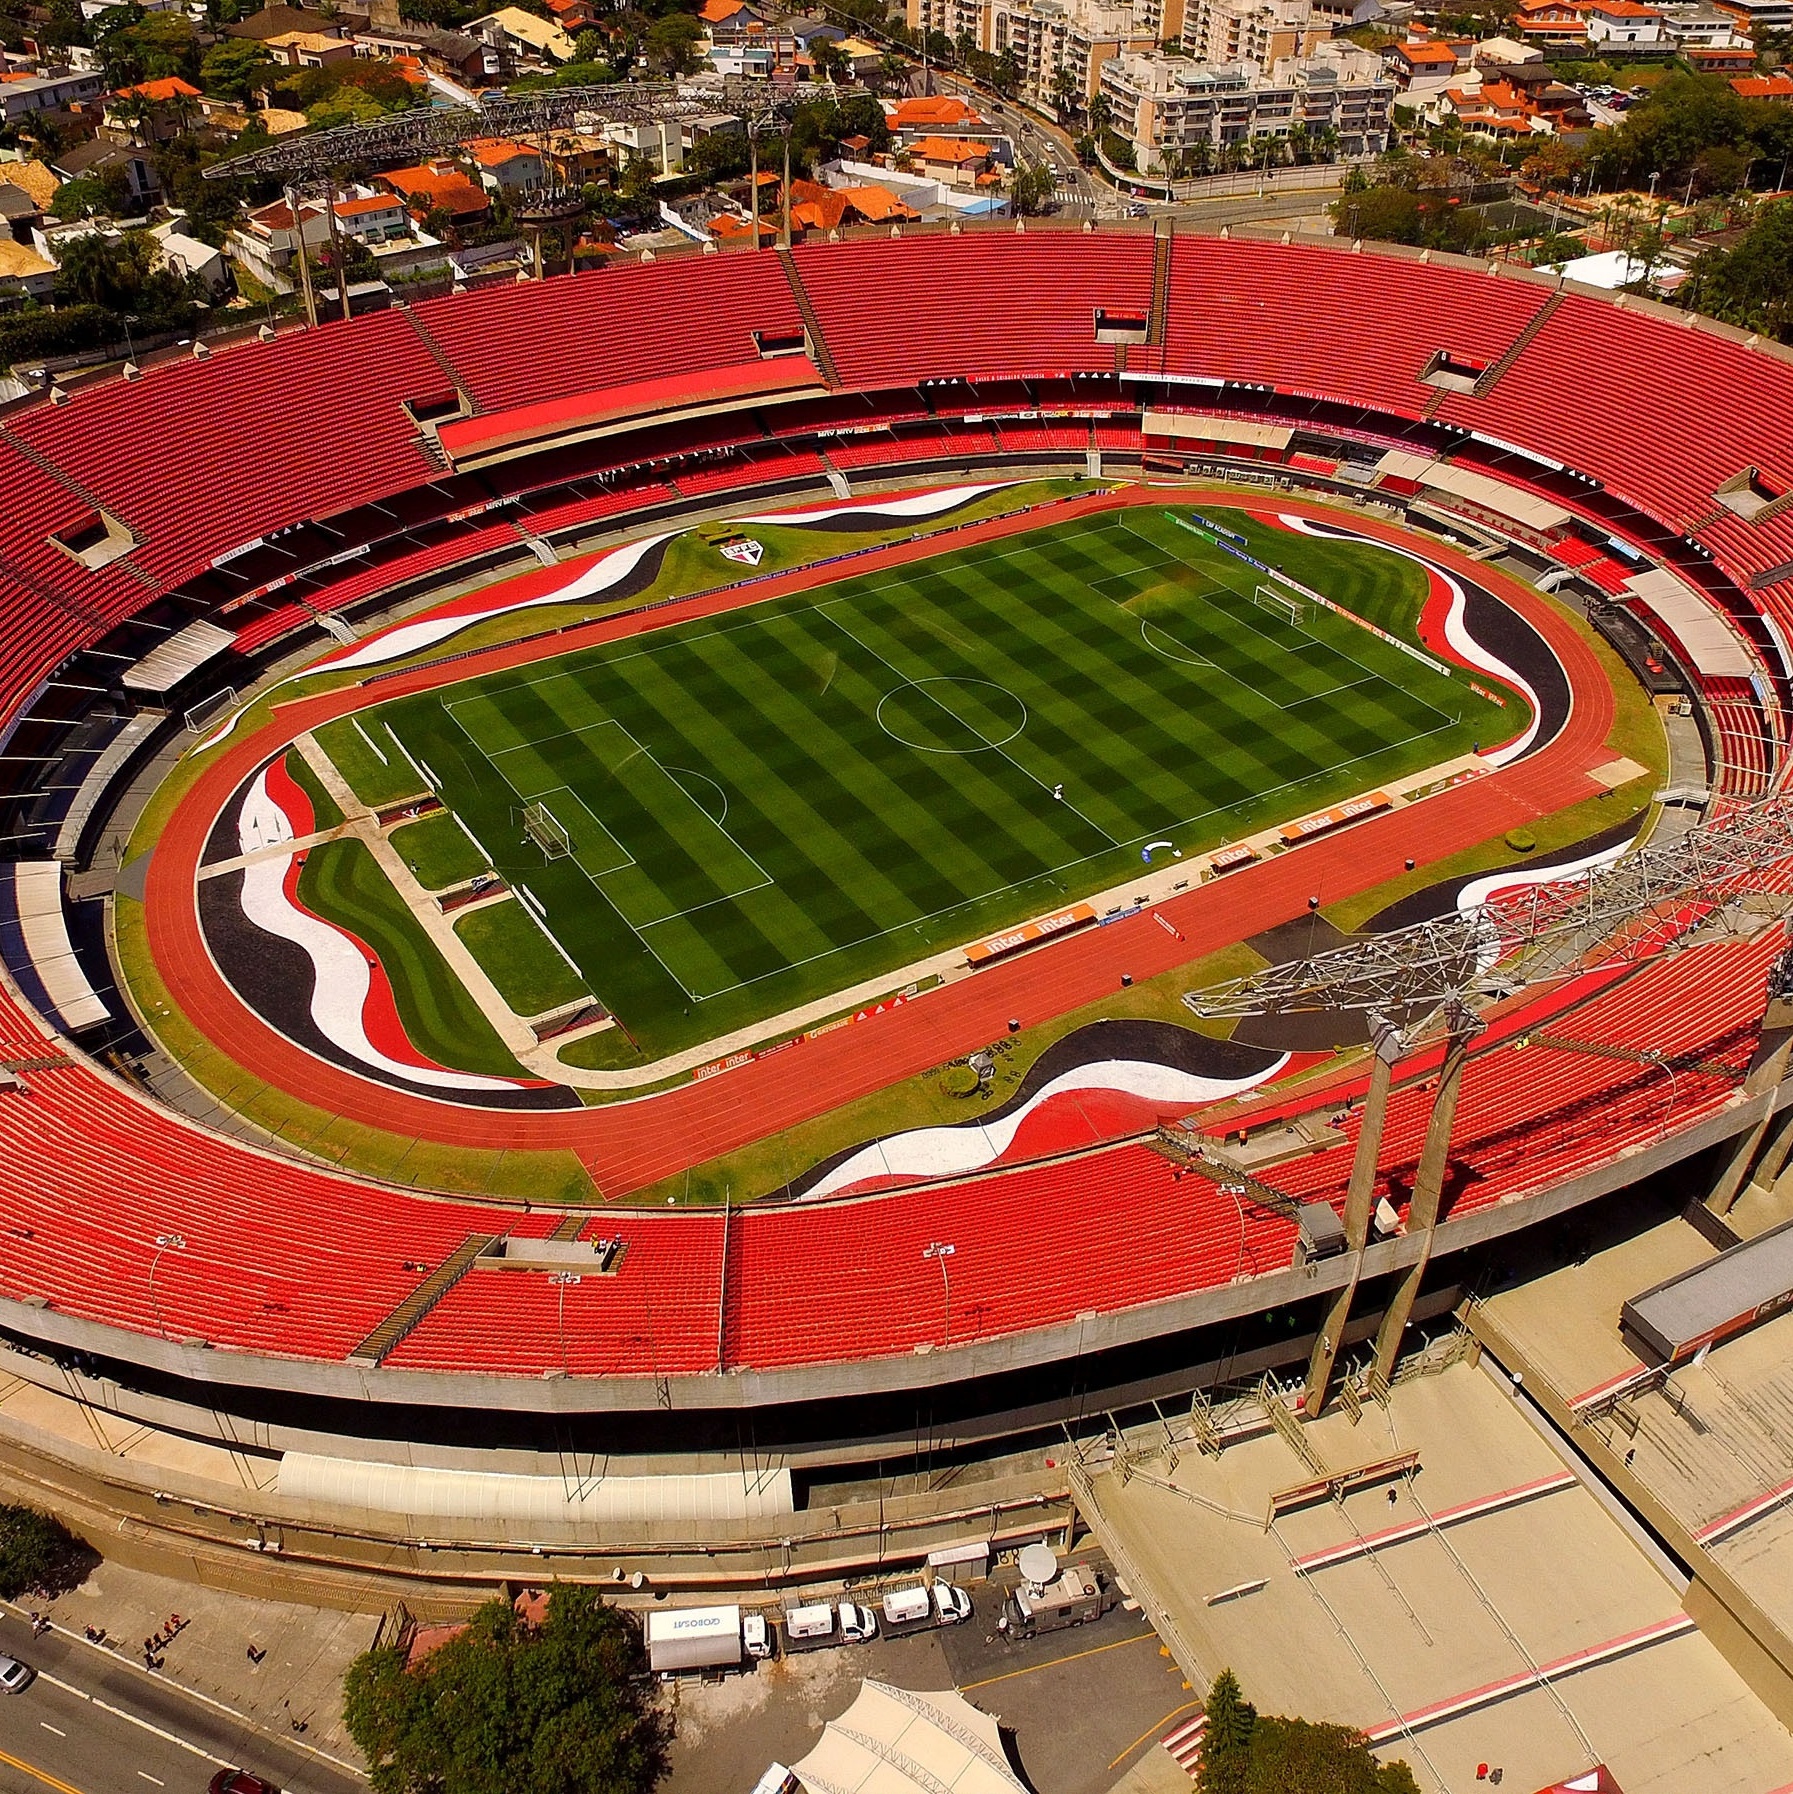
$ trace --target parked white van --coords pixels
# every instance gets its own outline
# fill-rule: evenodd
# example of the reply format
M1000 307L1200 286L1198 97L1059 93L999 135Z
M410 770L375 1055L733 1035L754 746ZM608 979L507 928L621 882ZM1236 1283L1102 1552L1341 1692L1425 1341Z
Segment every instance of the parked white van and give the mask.
M841 1601L838 1609L840 1630L843 1642L850 1643L870 1642L878 1636L878 1624L876 1615L871 1609L848 1601Z
M934 1610L927 1587L917 1587L894 1590L885 1594L882 1601L883 1615L887 1623L894 1626L908 1625L931 1618Z
M824 1603L785 1609L785 1626L787 1637L794 1642L811 1641L831 1637L834 1626L834 1615L829 1605Z

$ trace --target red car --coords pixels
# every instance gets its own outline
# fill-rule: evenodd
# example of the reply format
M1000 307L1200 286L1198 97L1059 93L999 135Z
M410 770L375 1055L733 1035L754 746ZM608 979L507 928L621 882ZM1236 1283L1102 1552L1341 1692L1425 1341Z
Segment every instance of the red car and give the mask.
M242 1770L234 1769L221 1769L213 1776L208 1786L208 1794L279 1794L273 1783Z

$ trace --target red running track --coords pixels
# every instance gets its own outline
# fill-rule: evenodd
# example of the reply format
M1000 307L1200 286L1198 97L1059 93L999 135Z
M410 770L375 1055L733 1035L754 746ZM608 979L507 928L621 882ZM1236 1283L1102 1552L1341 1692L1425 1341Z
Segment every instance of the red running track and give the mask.
M326 1111L402 1135L469 1147L573 1150L606 1198L621 1197L929 1069L1002 1035L1011 1017L1032 1026L1112 994L1124 973L1147 979L1306 912L1310 895L1334 903L1400 876L1408 857L1425 866L1594 794L1588 772L1607 761L1615 698L1595 655L1562 615L1529 588L1441 544L1426 541L1427 557L1491 588L1538 629L1564 668L1573 698L1571 717L1554 742L1520 763L1155 905L1183 936L1177 940L1145 913L979 973L855 1027L652 1097L574 1111L498 1112L433 1101L362 1079L305 1053L245 1006L215 968L200 930L194 894L197 869L214 819L242 780L296 735L361 707L544 657L543 643L524 643L277 708L277 720L225 747L178 806L157 843L144 891L148 940L158 972L192 1024L244 1069ZM601 621L554 639L552 654L657 629L831 582L840 572L821 567L636 616ZM856 574L938 554L940 538L894 545L853 564ZM951 540L955 547L1040 526L1033 514L974 526ZM1164 492L1137 489L1075 502L1075 515L1130 503L1164 503ZM1411 533L1353 514L1351 527L1392 543L1413 544ZM1337 521L1338 510L1290 496L1278 509Z

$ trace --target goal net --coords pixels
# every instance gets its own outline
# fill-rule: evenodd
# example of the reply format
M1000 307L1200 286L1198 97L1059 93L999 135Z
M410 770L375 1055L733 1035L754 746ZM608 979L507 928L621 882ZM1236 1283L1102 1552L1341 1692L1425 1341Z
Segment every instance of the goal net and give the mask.
M547 860L553 860L572 855L573 846L569 832L544 802L532 802L525 807L523 815L524 832L528 840L540 849Z
M1278 616L1293 626L1299 627L1304 623L1307 609L1305 602L1268 585L1258 584L1252 597L1257 606Z
M197 734L214 718L235 702L238 694L235 687L226 687L212 694L187 710L183 720L188 732Z

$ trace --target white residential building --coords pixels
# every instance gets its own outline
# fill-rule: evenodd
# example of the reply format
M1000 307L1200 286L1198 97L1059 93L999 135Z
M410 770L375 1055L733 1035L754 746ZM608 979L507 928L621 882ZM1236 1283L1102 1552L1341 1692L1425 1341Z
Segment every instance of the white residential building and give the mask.
M1115 130L1131 143L1139 172L1157 175L1186 165L1185 158L1266 137L1286 137L1299 128L1315 138L1331 132L1341 156L1375 155L1387 147L1396 86L1375 54L1330 42L1312 57L1279 59L1267 74L1250 59L1219 67L1187 57L1135 54L1114 58L1103 69L1103 90L1114 110Z
M1149 50L1158 40L1160 4L1182 5L1180 0L1062 0L907 0L907 16L912 28L942 31L956 40L966 37L993 56L1011 51L1020 70L1022 96L1031 104L1050 110L1058 71L1064 69L1085 101L1099 91L1102 66L1112 57L1130 50Z

